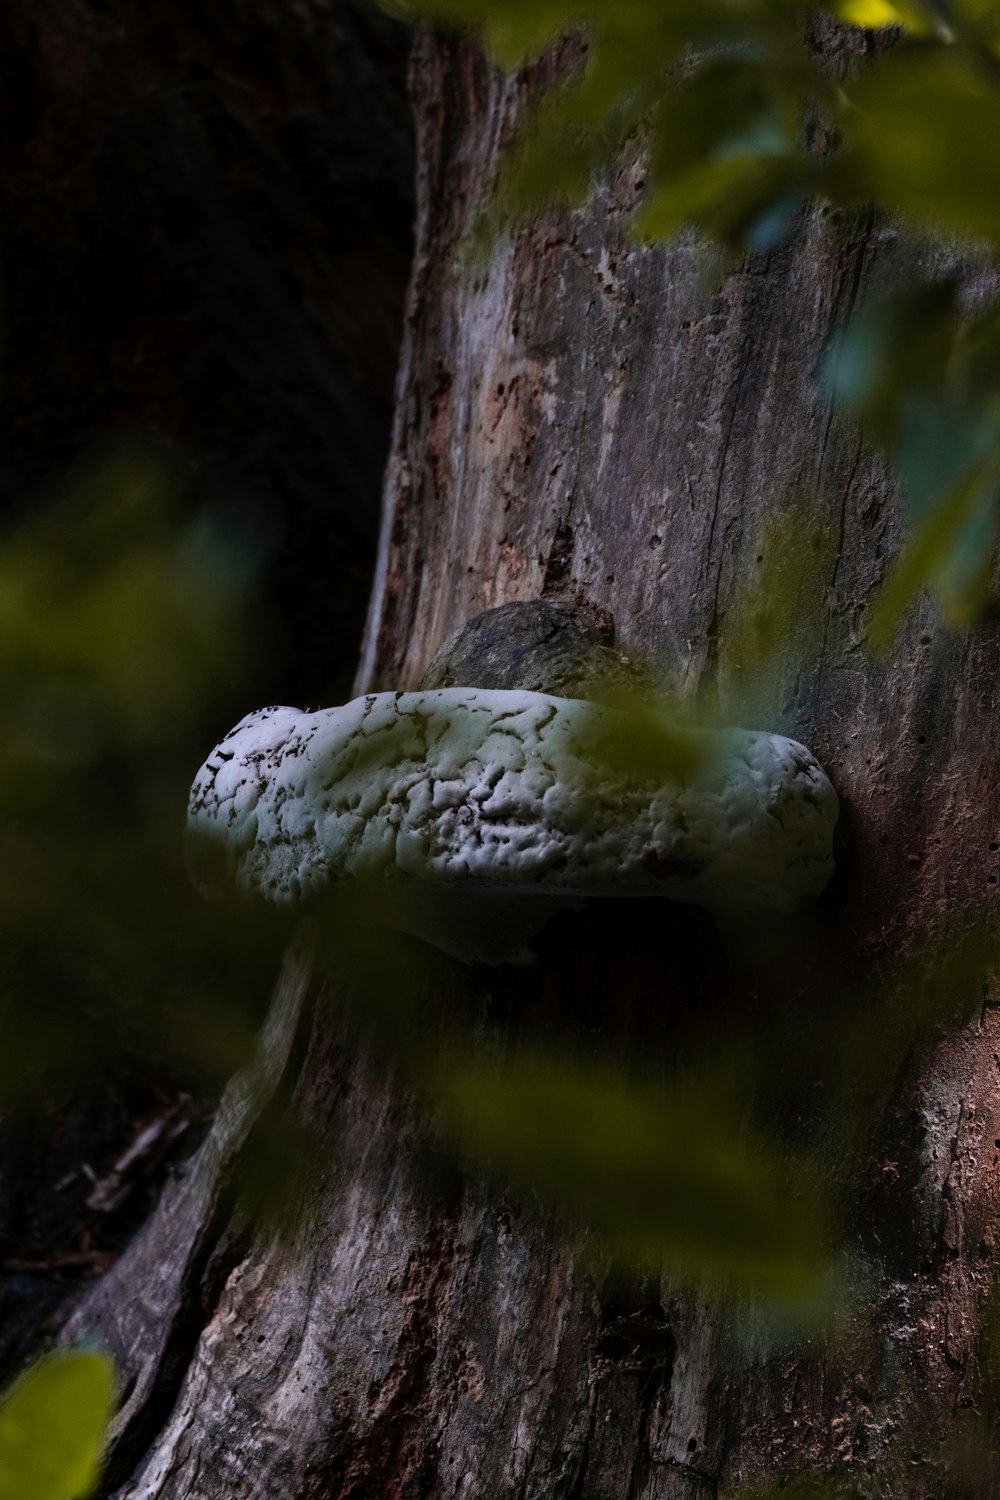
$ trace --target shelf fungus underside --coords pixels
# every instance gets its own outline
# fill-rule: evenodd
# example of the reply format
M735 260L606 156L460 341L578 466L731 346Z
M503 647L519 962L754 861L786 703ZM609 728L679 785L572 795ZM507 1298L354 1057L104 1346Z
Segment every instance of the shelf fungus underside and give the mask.
M311 903L340 881L367 882L385 895L390 922L467 961L518 962L530 956L526 940L540 931L553 911L595 896L661 896L730 913L786 911L821 892L832 874L837 795L821 767L805 747L781 736L740 730L691 737L703 753L685 778L658 774L647 744L633 766L628 759L630 721L617 710L535 692L450 688L440 690L366 695L342 707L311 713L284 707L265 708L242 719L210 755L194 781L189 806L190 862L195 885L211 899L239 892L283 905Z

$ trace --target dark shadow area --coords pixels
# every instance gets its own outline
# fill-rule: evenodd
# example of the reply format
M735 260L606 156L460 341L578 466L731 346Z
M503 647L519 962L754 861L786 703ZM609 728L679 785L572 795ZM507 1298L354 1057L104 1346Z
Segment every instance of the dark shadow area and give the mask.
M251 625L227 669L223 656L185 710L184 724L167 723L156 773L132 778L120 835L169 851L162 865L122 874L122 891L153 883L167 911L141 965L106 966L65 942L53 901L51 944L27 926L0 979L5 1031L39 1002L50 1035L65 1021L77 1064L52 1069L26 1044L16 1097L0 1132L0 1374L8 1375L48 1333L56 1310L87 1278L104 1270L146 1215L166 1172L180 1169L204 1130L233 1038L222 1028L248 1030L266 1002L276 955L257 942L211 1015L222 972L190 982L212 933L182 889L183 800L199 759L239 715L265 702L338 702L349 690L367 607L412 237L414 144L405 82L409 32L373 9L337 4L300 12L259 0L208 6L132 0L43 5L12 0L0 17L0 525L9 540L75 502L93 503L95 474L125 451L145 454L166 484L180 547L224 535L226 555L242 559L238 619ZM86 764L93 786L109 787L121 769L106 755ZM16 815L23 847L44 849L50 829L34 832L30 810ZM142 892L118 916L141 947ZM185 1046L185 1034L220 1032L202 1057ZM127 641L133 624L125 604L113 625ZM62 548L61 521L50 523L52 552ZM174 796L178 847L169 854ZM197 566L177 575L197 587Z

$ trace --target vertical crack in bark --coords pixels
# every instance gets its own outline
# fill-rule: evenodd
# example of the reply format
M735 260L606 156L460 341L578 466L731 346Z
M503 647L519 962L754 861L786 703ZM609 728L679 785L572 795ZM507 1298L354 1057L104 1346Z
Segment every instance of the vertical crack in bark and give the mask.
M569 520L569 512L573 506L570 499L566 515L560 518L557 524L546 563L542 590L543 596L552 596L564 592L570 582L572 567L572 558L574 543L574 532Z
M583 1500L584 1486L589 1469L595 1434L598 1408L596 1382L592 1379L588 1387L588 1417L586 1433L581 1444L578 1470L567 1496L567 1500Z
M213 1318L228 1274L240 1260L247 1247L246 1237L228 1235L233 1205L229 1194L222 1191L184 1275L179 1290L179 1306L158 1360L155 1375L145 1397L112 1449L105 1468L102 1494L108 1494L134 1479L158 1433L164 1428L173 1409L205 1325Z
M822 639L819 652L814 701L814 712L818 711L826 676L830 633L834 614L838 612L836 591L844 553L848 504L856 475L865 447L864 436L860 433L857 451L841 497L836 548L828 588ZM849 272L844 310L838 334L841 341L852 319L860 293L868 250L873 240L875 220L875 209L871 205L865 210L862 221L858 248ZM836 403L830 401L817 474L817 488L822 499L822 483Z
M661 1362L654 1360L642 1378L639 1409L639 1418L635 1453L626 1500L635 1500L638 1490L640 1469L648 1469L652 1462L650 1429L653 1408L657 1397L665 1384L669 1384L671 1370L670 1365L664 1366Z
M705 556L705 570L711 563L725 477L726 465L745 377L752 357L748 339L744 339L740 348L740 362L732 405L721 449L712 516ZM706 633L706 654L698 685L699 697L712 691L717 684L718 664L721 584L725 553L725 539L728 534L727 526L720 548L713 589L711 607Z
M837 586L844 553L848 507L856 476L865 448L864 438L860 436L854 460L842 494L839 510L838 531L834 559L827 587L827 596L822 639L820 645L814 700L814 712L817 712L821 699L827 671L830 632L834 615L837 611Z
M959 1159L960 1140L967 1115L967 1099L963 1096L959 1102L959 1109L954 1132L951 1138L948 1165L942 1181L938 1220L935 1230L935 1236L945 1259L954 1257L960 1249L960 1243L952 1243L948 1230L948 1215L954 1213L956 1237L960 1237L960 1208L955 1201L953 1178Z
M433 1377L439 1350L438 1316L447 1303L456 1259L455 1232L461 1205L454 1194L442 1204L441 1217L411 1254L401 1298L408 1307L392 1366L382 1383L369 1391L369 1422L364 1432L346 1447L336 1463L325 1471L319 1488L303 1491L303 1500L308 1496L337 1496L339 1500L364 1500L375 1493L383 1500L418 1500L431 1493L437 1478L436 1456L441 1437L436 1428L432 1397L440 1396L440 1385Z

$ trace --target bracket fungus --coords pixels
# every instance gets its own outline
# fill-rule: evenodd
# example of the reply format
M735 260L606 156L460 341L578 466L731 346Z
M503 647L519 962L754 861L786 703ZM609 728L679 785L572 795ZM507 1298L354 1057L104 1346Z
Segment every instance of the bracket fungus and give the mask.
M527 944L555 911L594 896L662 896L725 912L784 911L821 892L831 875L838 797L819 763L803 745L777 735L739 730L695 736L703 753L689 776L658 772L647 748L637 764L600 753L601 744L629 745L629 716L591 701L523 690L447 687L371 694L340 707L312 713L285 707L267 708L244 717L213 751L194 780L189 807L192 876L204 895L218 897L234 890L284 905L310 902L341 881L370 881L392 897L393 924L467 961L516 962L531 957Z

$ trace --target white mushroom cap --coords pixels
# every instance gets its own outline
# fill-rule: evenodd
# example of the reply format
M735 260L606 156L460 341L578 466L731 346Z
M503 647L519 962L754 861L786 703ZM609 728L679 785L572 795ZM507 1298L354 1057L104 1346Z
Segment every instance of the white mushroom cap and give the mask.
M339 708L309 714L287 707L266 708L242 719L207 759L194 781L189 808L194 883L209 897L236 888L284 905L309 899L350 878L389 880L422 892L424 915L401 924L461 957L497 962L524 955L524 937L540 929L552 908L592 896L660 895L722 911L786 911L823 890L833 871L832 839L839 799L824 772L807 748L781 736L733 729L711 738L710 752L687 781L653 776L645 753L641 772L597 759L594 747L609 737L627 744L628 719L615 710L535 692L451 688L442 690L368 695ZM498 925L471 916L470 897L495 901ZM538 908L526 897L550 898ZM199 844L215 853L202 860ZM451 903L453 920L441 918Z

